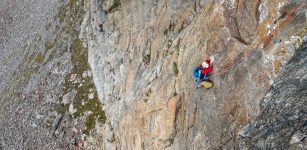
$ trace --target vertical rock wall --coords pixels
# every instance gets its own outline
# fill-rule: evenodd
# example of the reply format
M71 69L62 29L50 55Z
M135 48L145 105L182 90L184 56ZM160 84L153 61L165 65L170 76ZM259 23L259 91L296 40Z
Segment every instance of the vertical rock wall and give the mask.
M86 15L83 21L81 36L89 47L89 60L92 70L99 97L104 106L109 123L105 125L103 147L107 149L160 149L164 148L177 149L191 149L234 148L236 141L236 137L239 130L259 113L259 103L284 65L291 58L294 49L289 41L290 37L306 26L306 17L298 18L306 9L306 3L282 1L247 1L243 0L227 1L183 1L177 0L165 1L89 0L85 7ZM209 55L214 55L216 59L214 63L214 74L224 69L228 71L213 79L215 87L209 90L195 88L192 72L194 67L198 65ZM299 7L294 14L290 14L295 6ZM295 25L296 29L286 27ZM232 64L237 64L232 69Z

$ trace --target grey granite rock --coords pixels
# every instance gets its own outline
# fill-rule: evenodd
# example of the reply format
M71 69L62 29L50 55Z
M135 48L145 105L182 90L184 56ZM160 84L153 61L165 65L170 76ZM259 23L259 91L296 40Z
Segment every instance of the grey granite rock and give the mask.
M303 48L297 50L291 59L274 82L265 98L261 100L260 105L261 113L252 122L241 129L237 138L238 142L238 148L241 149L307 149L307 139L305 138L307 135L307 80L306 76L307 70L307 48Z

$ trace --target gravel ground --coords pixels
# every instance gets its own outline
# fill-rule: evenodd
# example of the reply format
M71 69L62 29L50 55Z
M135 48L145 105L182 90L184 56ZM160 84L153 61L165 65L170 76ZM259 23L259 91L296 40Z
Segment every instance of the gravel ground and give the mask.
M83 1L69 0L5 0L0 2L0 50L2 53L0 59L0 150L5 149L79 149L88 145L92 146L96 144L87 141L95 132L94 128L98 125L102 125L106 120L99 101L96 92L87 58L87 49L79 38L80 26L84 14L83 7Z
M28 53L34 52L39 50L39 48L31 49L27 52L24 47L33 43L35 43L38 37L45 38L46 36L45 26L47 22L51 22L58 6L57 0L50 1L48 0L2 0L0 3L0 34L1 32L0 41L0 47L1 51L0 62L0 89L3 89L4 85L9 81L11 76L13 72L18 66L24 56Z
M71 60L70 39L76 38L78 34L63 33L68 24L64 21L68 10L61 10L65 6L72 1L44 0L2 0L0 3L0 49L1 53L0 58L0 100L1 104L0 109L0 150L5 149L53 149L57 148L64 149L78 148L80 139L85 137L81 132L82 124L82 117L78 120L74 119L67 111L57 112L66 87L64 85L66 76L71 73L74 65ZM76 22L72 22L74 24L78 26Z
M42 103L36 102L39 98L37 92L39 91L37 84L33 84L33 88L27 90L37 94L32 94L33 98L26 98L25 88L31 78L32 78L44 75L38 72L35 74L35 70L41 70L46 67L38 64L33 61L35 55L44 49L42 49L44 39L49 36L50 32L46 31L46 24L53 21L53 17L57 11L58 1L40 0L5 0L0 2L0 34L1 32L0 41L1 39L0 46L1 51L0 62L0 90L1 94L0 101L2 104L0 111L0 122L1 126L0 133L0 149L45 149L52 146L52 141L47 135L49 131L45 127L41 127L43 119L43 114L39 114L47 111L42 107ZM41 106L41 110L37 108Z

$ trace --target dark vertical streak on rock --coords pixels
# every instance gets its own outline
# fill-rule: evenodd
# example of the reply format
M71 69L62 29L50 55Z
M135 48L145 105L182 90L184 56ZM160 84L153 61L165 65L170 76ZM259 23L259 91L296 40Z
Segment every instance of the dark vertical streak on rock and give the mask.
M307 67L307 48L303 48L298 50L297 50L295 54L285 67L280 75L272 86L267 95L260 103L261 111L260 115L251 123L246 126L239 132L238 141L238 148L265 149L303 149L307 142L306 136L307 130L307 107L307 84L306 79Z

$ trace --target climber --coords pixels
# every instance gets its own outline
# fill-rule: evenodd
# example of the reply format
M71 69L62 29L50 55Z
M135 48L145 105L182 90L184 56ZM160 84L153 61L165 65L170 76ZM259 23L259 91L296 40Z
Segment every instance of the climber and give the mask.
M211 58L207 58L206 61L202 62L202 64L201 64L197 67L194 68L194 77L197 78L196 82L197 86L201 81L204 81L208 76L208 72L209 74L212 70L213 69L212 64L214 60L214 57L212 56L209 57Z

